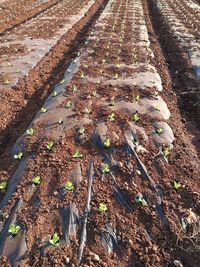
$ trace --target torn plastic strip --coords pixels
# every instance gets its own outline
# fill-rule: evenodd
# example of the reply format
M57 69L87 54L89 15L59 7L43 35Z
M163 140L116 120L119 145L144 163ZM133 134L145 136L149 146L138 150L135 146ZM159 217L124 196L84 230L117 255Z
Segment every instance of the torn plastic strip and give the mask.
M66 241L69 245L70 241L69 239L71 235L76 235L76 225L78 224L79 216L79 212L75 204L73 203L71 204L70 204L66 207L62 208L60 212L62 224L64 236L65 241Z
M104 247L107 251L109 253L110 253L114 250L118 248L118 243L116 235L112 226L111 222L108 222L106 225L106 226L102 234L101 239L102 243Z
M87 237L87 228L86 230L88 216L90 212L90 206L92 191L92 185L94 174L94 163L92 162L91 161L88 173L88 190L87 201L85 209L85 214L83 224L82 232L80 241L80 245L78 255L78 264L80 265L82 259L83 253L83 252L85 245Z

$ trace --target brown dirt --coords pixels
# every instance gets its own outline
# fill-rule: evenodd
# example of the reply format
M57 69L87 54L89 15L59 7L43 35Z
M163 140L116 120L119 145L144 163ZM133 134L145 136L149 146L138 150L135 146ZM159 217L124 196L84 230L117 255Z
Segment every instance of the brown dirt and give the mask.
M88 236L81 266L85 267L116 266L123 267L127 266L146 267L166 267L173 260L180 260L185 267L199 267L199 252L185 252L180 248L185 242L178 241L180 225L179 220L190 207L196 214L200 214L200 190L199 173L200 161L198 155L200 149L199 144L196 140L199 132L195 119L190 118L195 115L191 110L186 112L185 100L179 96L185 82L185 75L191 75L191 69L185 64L183 68L184 75L175 75L177 68L174 60L170 62L170 69L167 61L172 59L174 55L180 69L183 60L172 49L170 36L157 13L143 0L143 7L152 49L156 57L150 61L157 69L162 78L163 90L160 94L167 104L172 115L169 122L175 136L174 148L169 158L169 164L162 165L162 172L160 176L154 167L154 156L157 150L154 144L150 143L147 147L150 152L147 156L141 154L141 158L154 180L164 188L164 212L170 223L170 227L163 226L160 221L152 204L145 208L134 203L134 198L138 191L144 192L152 202L154 198L151 185L133 172L128 169L127 160L133 165L134 170L138 167L133 156L123 152L124 134L130 120L129 115L120 111L116 113L116 121L112 123L106 119L110 111L109 107L106 108L102 105L112 97L125 97L131 99L138 94L139 88L122 88L84 83L80 78L81 72L91 76L99 76L99 68L88 68L81 66L79 70L74 76L65 93L66 99L74 99L72 88L75 83L79 89L75 98L75 109L76 117L81 118L85 107L89 105L88 97L96 89L99 98L92 97L92 112L89 116L92 120L92 124L86 126L86 139L84 143L78 145L74 140L77 129L64 130L64 135L49 153L46 149L48 140L41 138L40 134L26 140L26 155L35 153L34 159L29 160L27 169L21 179L16 191L6 207L7 211L19 197L23 198L24 204L18 215L20 219L28 230L27 235L28 252L19 266L77 266L77 256L81 226L78 226L78 237L73 239L70 246L62 245L57 248L51 248L45 258L41 254L40 242L41 238L56 231L62 233L61 225L59 219L59 209L73 201L83 214L87 196L87 168L92 159L96 168L90 214L87 226ZM9 153L14 142L26 128L56 83L60 80L70 61L80 49L90 48L95 50L91 58L84 59L86 64L91 67L94 61L99 63L103 72L113 75L117 69L107 71L101 63L101 59L105 57L105 45L94 46L95 42L84 45L85 39L91 26L104 6L100 10L101 0L92 8L83 20L76 25L39 64L34 70L13 89L13 94L4 95L3 108L10 106L5 112L7 118L6 125L1 135L2 145L2 159L1 174L3 178L7 179L16 167L11 158ZM98 149L92 145L91 137L96 124L99 120L105 120L109 130L109 135L116 150L114 158L120 163L114 172L118 185L129 194L133 208L133 213L126 211L116 200L113 196L113 179L108 174L102 181L101 164L105 149ZM120 237L119 249L108 255L101 245L100 238L102 232L108 219L112 221L117 230L116 236ZM60 189L69 177L77 162L81 162L83 175L83 179L80 184L78 193L68 192L62 201L60 198ZM109 54L106 58L107 62L119 62L129 63L132 59L131 46L121 48L117 45L109 50ZM31 193L30 181L35 174L41 174L42 184ZM144 116L141 120L140 125L144 126L149 134L152 130L150 126L151 119ZM97 209L98 205L102 201L108 204L108 212L100 215ZM175 179L179 181L186 186L176 191L172 187L172 183ZM84 158L77 160L71 158L76 148L79 148ZM125 31L125 43L129 40L132 33L127 23ZM124 5L122 5L119 21L119 26L124 16ZM138 50L136 54L140 62L146 61ZM1 266L8 266L7 259L3 257ZM120 36L120 28L116 27L113 33ZM115 1L114 13L116 12L120 1ZM100 257L99 261L94 261L94 253ZM66 254L71 260L67 265ZM170 50L170 58L166 55L168 51L166 47ZM15 109L9 103L12 99ZM104 32L110 32L109 26ZM113 24L112 18L108 23ZM119 140L113 133L117 133ZM196 84L196 80L191 81Z

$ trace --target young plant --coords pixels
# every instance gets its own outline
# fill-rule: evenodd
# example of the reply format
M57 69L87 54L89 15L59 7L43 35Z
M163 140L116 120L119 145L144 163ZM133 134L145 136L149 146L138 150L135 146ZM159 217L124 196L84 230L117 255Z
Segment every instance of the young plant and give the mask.
M163 128L156 128L156 134L161 135L163 132Z
M58 95L57 91L54 91L51 95L54 97L56 97Z
M85 108L85 113L89 115L90 113L91 115L91 111L92 112L90 108Z
M58 122L59 125L62 125L63 123L63 121L61 117Z
M106 212L108 209L106 204L104 203L100 203L98 209L99 212L102 213Z
M173 181L173 188L177 190L181 188L182 186L180 182L178 181Z
M80 158L84 156L81 154L79 150L76 150L73 155L73 158Z
M138 122L140 119L139 115L137 114L139 113L135 113L133 116L133 120L134 122Z
M49 239L49 243L55 247L57 247L58 246L60 242L60 238L58 234L59 233L54 233L53 237L51 238L53 239Z
M72 102L70 101L68 101L65 106L67 108L71 108L72 106Z
M110 171L109 165L107 164L103 164L102 169L102 170L104 174L108 174Z
M157 105L153 108L155 108L155 110L160 112L161 110L160 106L158 105Z
M54 142L52 141L50 141L47 145L46 147L49 151L53 148Z
M41 183L41 177L39 176L34 176L32 180L33 184L38 185Z
M23 156L23 152L19 152L19 153L14 155L14 159L21 160Z
M26 131L29 136L31 136L35 133L34 132L33 128L28 128L30 129L26 129L28 130Z
M142 204L142 206L147 206L148 205L146 201L143 197L142 194L138 194L135 199L135 202L139 204Z
M104 142L104 146L105 148L109 148L111 144L110 139L108 137Z
M81 75L81 79L82 79L86 76L85 75L82 71Z
M67 181L65 185L64 186L65 189L71 191L75 190L74 189L74 186L72 182L71 181Z
M85 133L85 128L83 127L82 126L79 130L79 134L81 135Z
M97 94L96 90L92 92L92 94L95 98Z
M62 79L60 82L60 84L64 84L65 80L66 79Z
M73 91L75 94L78 90L77 86L75 84L73 87Z
M163 153L164 157L167 158L170 154L170 149L171 148L168 147L164 148Z
M5 190L7 186L7 182L0 182L0 190Z
M111 121L115 121L115 113L113 111L109 116L108 114L108 119Z
M137 102L140 101L140 96L138 95L133 99Z
M13 236L17 235L20 230L20 226L19 226L15 224L11 224L10 223L8 232L11 234L13 235L11 236Z
M42 113L46 113L47 111L47 109L43 107L40 109L41 114Z
M12 82L6 79L4 82L4 84L10 84Z

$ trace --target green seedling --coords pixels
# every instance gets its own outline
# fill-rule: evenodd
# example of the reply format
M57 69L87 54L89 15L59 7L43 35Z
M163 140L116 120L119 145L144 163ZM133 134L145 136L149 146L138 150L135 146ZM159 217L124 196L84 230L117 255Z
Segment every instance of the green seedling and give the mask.
M19 153L14 155L14 159L21 160L23 156L23 154L24 153L20 152Z
M73 158L82 158L84 156L80 153L79 149L78 151L77 149L73 155Z
M10 84L12 82L6 79L4 82L4 84Z
M63 124L63 121L61 117L58 122L59 125Z
M9 227L8 231L11 235L12 233L12 236L14 236L18 234L20 230L20 226L19 226L15 224L10 224Z
M89 115L90 113L91 115L91 111L92 112L90 108L85 108L85 113Z
M108 173L110 172L110 169L108 164L103 164L102 169L103 173L107 174Z
M60 84L64 84L65 80L66 79L62 79L60 82Z
M57 91L54 91L51 95L53 96L51 97L56 97L58 95Z
M92 94L95 98L97 94L96 90L92 92Z
M28 128L30 129L26 129L28 130L26 131L29 136L31 136L35 133L34 132L33 128Z
M41 177L39 176L34 176L32 180L33 184L38 185L41 183Z
M76 85L73 86L73 91L74 93L78 91L78 89Z
M156 134L161 135L163 132L163 128L156 128Z
M163 153L164 157L167 158L170 154L170 149L171 148L168 147L164 148Z
M81 135L85 133L85 128L83 127L82 126L79 130L79 134L81 134Z
M161 110L160 106L158 105L156 105L155 108L155 110L160 112Z
M69 100L65 106L67 108L71 108L72 106L72 102L70 101Z
M82 79L86 76L85 75L82 71L81 75L81 79Z
M108 137L104 142L104 146L105 148L109 148L111 144L110 139Z
M114 99L110 101L110 105L113 106L115 106L115 100Z
M114 77L116 79L120 78L119 77L118 73L116 73Z
M17 69L16 72L16 73L20 74L18 73L21 73L21 70Z
M177 190L181 188L182 186L180 182L178 181L173 181L173 188Z
M7 182L0 182L0 190L5 190L7 186Z
M64 186L65 189L71 191L75 190L74 189L74 186L72 182L71 181L67 181L65 185Z
M102 63L105 64L106 63L106 59L102 59Z
M47 145L46 147L49 151L53 148L54 142L52 141L50 141Z
M133 99L138 102L139 100L140 102L140 96L138 95Z
M58 234L59 233L54 233L53 237L51 238L53 239L49 239L49 243L55 247L57 247L58 246L60 242L60 238Z
M136 203L141 204L143 205L141 206L148 206L147 202L146 201L143 197L142 195L138 195L137 197L136 195L135 201Z
M98 209L99 212L102 213L106 212L108 209L106 204L102 203L100 203Z
M40 109L41 114L42 113L46 113L47 111L47 109L43 107Z
M108 114L108 119L111 121L115 121L115 113L113 111L109 116Z
M134 122L138 122L140 119L139 115L137 114L139 113L135 113L133 116L133 120Z

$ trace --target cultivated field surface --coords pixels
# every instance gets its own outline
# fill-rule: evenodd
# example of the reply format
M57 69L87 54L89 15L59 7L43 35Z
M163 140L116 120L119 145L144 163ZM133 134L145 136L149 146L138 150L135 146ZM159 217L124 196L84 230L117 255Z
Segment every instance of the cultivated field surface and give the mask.
M0 267L77 267L200 267L200 1L195 0L5 0L0 0Z

